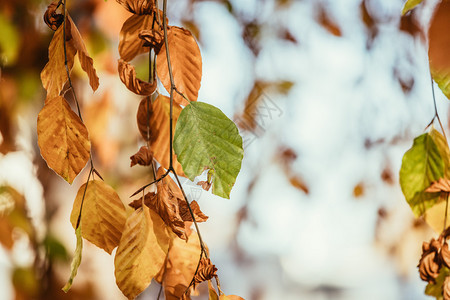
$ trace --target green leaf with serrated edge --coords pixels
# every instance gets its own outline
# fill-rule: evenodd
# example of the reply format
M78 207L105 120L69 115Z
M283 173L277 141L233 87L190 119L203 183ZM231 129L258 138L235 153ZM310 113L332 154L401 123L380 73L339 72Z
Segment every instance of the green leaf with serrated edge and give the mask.
M442 265L438 277L435 279L436 283L430 283L426 286L425 290L425 294L429 296L432 296L436 298L436 300L442 300L443 298L443 285L446 277L450 275L450 270Z
M444 163L444 174L446 178L450 178L450 152L449 147L446 140L442 134L434 128L432 128L429 133L437 147L442 158Z
M406 14L406 13L414 8L424 0L408 0L404 5L403 9L402 10L402 15Z
M77 274L77 271L79 266L81 262L82 254L83 243L81 233L81 223L78 228L75 231L77 240L76 247L73 259L71 265L71 272L70 277L68 281L64 287L61 289L66 293L67 293L71 287L72 285L73 280Z
M192 102L182 110L177 123L173 144L176 155L178 160L181 164L186 175L192 181L206 169L214 170L214 174L212 180L212 193L225 198L229 198L230 193L240 169L243 156L242 139L235 124L224 113L214 106L201 102Z
M425 133L415 139L412 147L407 151L403 157L400 172L400 184L404 195L408 203L416 216L422 215L426 210L437 202L439 198L437 193L424 193L425 189L429 187L433 181L443 177L444 173L444 162L438 149L433 139L429 133Z

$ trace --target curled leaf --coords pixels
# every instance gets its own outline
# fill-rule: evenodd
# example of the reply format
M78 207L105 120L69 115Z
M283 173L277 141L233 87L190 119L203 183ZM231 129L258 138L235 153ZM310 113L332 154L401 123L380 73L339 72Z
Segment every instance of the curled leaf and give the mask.
M158 54L164 41L164 36L161 30L157 30L153 29L154 30L141 30L138 35L140 39L144 40L144 42L143 46L146 47L150 47L156 50L154 52Z
M204 281L206 281L212 279L212 278L217 276L217 268L211 263L210 259L202 258L199 264L199 266L196 274L194 277L194 284L198 284Z
M47 8L44 15L44 21L47 25L50 28L54 31L56 31L63 22L65 17L61 14L57 14L55 10L59 7L58 2L54 1Z
M186 96L189 101L197 101L198 93L201 84L202 70L202 60L200 50L192 34L187 30L179 27L171 26L168 30L167 36L174 82L178 91ZM157 74L166 90L170 91L171 85L166 55L165 44L163 44L160 52L157 56ZM173 99L178 104L186 106L190 103L176 92Z
M81 262L82 256L82 252L83 244L81 230L81 224L75 231L77 240L76 247L73 259L71 265L71 272L70 277L68 281L64 287L61 289L66 293L67 293L71 287L73 282L73 280L77 274L77 271Z
M86 164L90 156L90 143L87 129L78 116L71 109L64 97L59 96L48 100L41 111L38 116L37 123L38 144L41 152L42 157L46 160L48 166L68 182L72 183L75 177L79 174Z
M450 192L450 180L449 180L445 178L441 178L438 180L433 182L425 191L430 193L439 192Z
M116 0L116 1L129 11L134 14L141 15L147 14L151 14L153 10L153 0Z
M450 300L450 276L447 276L444 281L443 288L443 299L446 300Z
M419 268L419 272L421 279L430 283L434 283L436 278L438 277L441 266L441 261L439 256L439 252L441 245L437 240L433 239L429 242L431 243L424 242L422 248L423 252L418 266Z
M185 201L180 199L178 199L178 203L180 212L181 219L186 222L193 222L193 220L188 207ZM200 209L199 205L194 199L190 204L191 209L195 218L196 222L205 222L208 218Z
M143 80L137 78L136 72L134 66L133 66L122 59L119 59L118 63L118 67L119 75L121 80L129 90L139 95L146 96L150 95L156 90L157 82L155 81L151 84L147 82L141 81Z
M130 157L131 161L131 163L130 167L132 167L137 164L144 166L148 166L152 163L153 159L152 151L146 146L142 146L137 153Z
M200 181L196 184L202 187L205 191L209 191L210 187L211 189L212 182L204 181Z
M120 57L124 60L128 62L130 61L138 55L149 51L149 47L143 47L145 40L139 39L138 35L140 31L151 28L152 21L153 17L149 15L133 15L125 21L120 32L119 47L119 51Z

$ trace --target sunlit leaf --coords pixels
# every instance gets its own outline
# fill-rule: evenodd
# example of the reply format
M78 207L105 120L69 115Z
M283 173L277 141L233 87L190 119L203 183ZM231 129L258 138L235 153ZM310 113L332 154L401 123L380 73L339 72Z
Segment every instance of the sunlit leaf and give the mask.
M219 300L244 300L244 298L234 295L221 295L219 298Z
M153 18L152 15L133 15L125 21L122 28L120 32L119 51L120 56L123 60L128 62L138 55L149 51L149 47L143 47L144 40L140 39L138 35L141 30L147 29L151 29L151 26Z
M89 55L80 33L77 28L70 16L68 16L67 21L70 24L71 34L73 41L73 45L78 52L78 57L82 68L88 76L90 85L93 91L96 91L99 85L99 79L96 73L96 71L93 65L93 59Z
M82 256L82 251L83 245L81 229L82 225L80 223L80 225L75 231L77 240L76 247L73 259L71 265L71 272L70 277L67 283L62 289L63 291L67 293L71 287L73 282L73 280L77 274L78 268L81 262Z
M118 245L126 222L126 211L124 206L114 189L102 181L98 180L93 180L82 185L79 189L74 202L70 220L74 228L76 228L80 212L80 208L83 202L81 211L82 237L91 242L100 248L104 249L107 253L111 254L112 250Z
M424 0L407 0L404 5L402 11L402 15L406 14L406 13L414 8Z
M74 179L84 167L89 159L90 155L90 142L88 138L88 131L80 119L71 109L66 100L62 97L58 96L47 101L38 116L37 125L38 142L41 152L42 157L46 160L48 166L68 182L72 183Z
M143 14L148 14L152 12L153 8L153 0L116 0L116 1L129 11L134 14L142 15Z
M428 53L431 73L433 78L446 97L450 99L450 57L448 54L450 51L450 36L448 33L448 29L450 26L450 1L441 1L439 5L438 5L432 18L428 33L429 48Z
M68 79L67 73L64 62L65 60L64 52L63 31L64 26L60 26L54 34L49 46L49 60L41 73L41 80L44 87L47 91L47 99L50 99L59 95ZM74 57L77 50L72 42L66 42L66 47L67 61L69 72L72 68L74 63Z
M148 98L142 100L139 106L137 114L137 119L138 127L143 138L147 140L147 130L149 130L150 145L154 157L165 169L169 169L170 158L169 154L170 150L169 146L170 140L170 99L167 97L159 94L155 101L151 104ZM175 132L176 124L182 109L178 104L174 103L173 106L173 132ZM181 176L185 176L183 169L177 159L177 155L173 154L173 166L177 174Z
M151 84L138 78L137 77L136 71L133 66L122 59L119 59L118 64L119 77L126 87L131 91L139 95L143 96L147 96L152 94L156 90L157 82L155 81Z
M201 84L202 70L202 60L200 50L193 36L189 31L179 27L172 26L168 30L167 37L168 41L171 65L173 73L173 77L175 85L178 91L182 93L191 101L197 101L198 93ZM163 44L157 58L157 74L166 90L170 91L171 85L168 68L165 44ZM181 105L186 105L190 103L174 91L174 101Z
M119 288L127 298L133 299L145 289L150 283L152 279L160 270L164 263L169 247L169 237L163 220L154 212L147 207L143 206L135 211L128 217L123 234L118 247L114 262L116 282Z
M192 182L196 176L201 174L205 169L209 169L213 171L212 180L212 192L217 195L228 199L231 191L241 167L241 163L243 156L242 139L235 124L222 112L217 108L211 105L201 102L192 102L182 110L176 128L173 145L179 161L183 167L185 173Z

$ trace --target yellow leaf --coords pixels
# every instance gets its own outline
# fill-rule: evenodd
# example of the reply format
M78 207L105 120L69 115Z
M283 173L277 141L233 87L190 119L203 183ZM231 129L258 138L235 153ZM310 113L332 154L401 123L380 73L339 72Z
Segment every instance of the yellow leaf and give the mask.
M171 26L168 30L167 36L171 63L175 85L178 91L182 93L191 101L197 101L198 93L201 84L202 70L202 60L200 50L193 36L188 30L179 27ZM168 69L165 44L163 44L157 58L157 74L166 90L170 91L171 84ZM179 104L185 106L190 103L185 100L182 96L174 91L174 101Z
M83 243L81 233L81 223L80 226L75 230L77 241L74 257L71 264L71 272L70 277L67 283L66 284L62 289L66 294L70 288L71 288L73 280L77 274L77 271L82 259L82 253Z
M128 62L138 55L149 51L149 47L143 47L144 41L138 37L139 32L142 30L151 28L153 17L153 15L133 15L125 21L122 28L120 32L119 51L120 57L124 60Z
M209 299L210 300L219 300L218 294L217 293L212 284L211 280L208 280Z
M138 127L143 138L147 140L147 127L149 128L151 149L154 157L165 169L169 168L170 159L169 154L170 150L169 146L170 128L170 99L160 94L151 105L148 98L142 100L139 106L137 114L137 119ZM173 108L173 135L175 132L176 124L182 109L178 104L174 103ZM173 152L173 165L177 175L185 176L182 167L178 161L175 154ZM149 106L149 112L147 112L147 103ZM150 126L146 126L148 122Z
M48 100L41 111L38 116L37 124L38 144L40 148L42 157L46 160L48 166L68 182L72 183L74 179L84 167L89 159L90 155L90 142L88 136L88 131L77 115L72 111L64 97L58 96Z
M196 232L193 232L189 237L187 242L178 238L175 238L169 250L168 259L166 266L155 280L162 283L164 288L166 300L177 300L181 298L192 280L200 258L201 249L198 237Z
M64 26L60 26L54 34L49 46L49 60L41 73L41 80L45 89L47 90L47 99L50 99L59 95L68 79L64 62L65 60L64 54L63 31ZM76 50L72 42L66 42L66 50L69 72L72 68L74 63L74 57L76 53Z
M67 20L70 25L72 40L71 41L78 52L78 56L82 69L85 71L89 78L89 82L92 89L96 91L99 85L99 79L96 73L96 71L93 65L93 59L89 55L86 48L80 33L77 28L70 16L68 16Z
M170 239L163 221L157 214L145 206L136 210L127 220L124 231L122 235L115 258L115 272L116 282L119 288L126 297L133 299L145 289L150 283L152 279L160 270L164 263L168 251Z
M87 183L87 189L85 184L80 187L74 202L70 220L74 228L76 228L82 200L84 194L84 200L81 212L82 234L83 238L91 242L100 248L104 249L107 253L111 254L112 250L119 244L126 221L126 211L124 206L114 189L102 181L98 180L92 180Z
M221 295L219 298L219 300L244 300L244 298L234 295Z

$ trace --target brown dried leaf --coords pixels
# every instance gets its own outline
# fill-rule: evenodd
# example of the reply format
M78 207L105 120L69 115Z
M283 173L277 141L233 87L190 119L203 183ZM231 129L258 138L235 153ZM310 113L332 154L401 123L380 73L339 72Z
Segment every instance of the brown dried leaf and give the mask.
M165 300L179 300L183 295L192 280L200 258L201 250L200 244L197 233L193 232L189 237L188 241L186 242L180 239L175 238L169 250L168 259L165 266L155 279L158 282L162 282L165 293Z
M137 164L144 166L147 166L151 164L153 160L152 151L146 146L142 146L137 153L130 157L131 161L130 167L132 167Z
M146 140L148 140L147 133L149 133L150 142L150 146L153 152L154 157L165 169L169 169L170 160L169 153L170 149L169 145L170 129L170 99L160 94L152 104L148 98L142 100L140 103L137 114L137 121L139 130L142 136ZM174 134L177 121L182 109L179 105L174 103L173 106L173 134ZM173 166L178 176L185 176L181 164L177 161L177 157L173 153Z
M450 251L447 243L445 242L441 249L440 254L440 256L444 265L448 268L450 267Z
M210 280L211 279L217 276L217 268L211 263L210 259L202 258L199 264L199 266L197 272L194 278L194 284L198 284L204 281Z
M433 238L430 243L424 242L422 246L422 250L423 252L418 266L419 268L419 272L421 279L430 283L434 283L439 274L439 272L441 265L441 261L438 253L441 247L441 244Z
M118 195L113 188L102 181L98 180L92 180L87 183L87 189L85 184L80 187L74 202L70 218L73 227L76 228L80 211L82 201L83 203L83 208L81 211L81 230L82 237L93 243L100 248L104 249L107 253L111 254L112 250L119 244L126 221L126 211L124 206Z
M144 42L143 46L146 47L150 47L155 49L155 53L159 54L162 45L164 42L164 36L162 31L153 29L151 30L144 30L140 31L138 35L140 39L144 40Z
M204 181L200 181L196 184L202 187L205 191L209 191L210 187L211 189L212 182Z
M178 198L179 212L182 220L186 222L193 222L189 209L185 200L179 199ZM205 222L208 218L200 209L199 205L194 199L190 204L193 214L195 218L196 222Z
M71 109L64 97L59 96L48 100L41 111L38 116L37 123L38 144L40 148L42 157L46 160L48 166L67 181L71 183L84 167L89 159L90 155L90 142L88 136L88 131L80 119Z
M71 33L73 40L73 44L75 48L78 52L78 57L82 68L88 76L90 85L93 91L96 91L99 85L99 79L96 73L96 71L93 65L93 59L89 55L86 48L80 33L77 28L70 16L68 15L67 20L70 25Z
M122 28L120 32L119 51L120 57L124 60L128 62L130 61L138 55L149 51L149 47L143 47L144 43L144 40L140 39L138 35L142 30L149 29L151 28L153 16L151 15L133 15L125 21Z
M44 15L44 21L48 26L50 28L54 31L56 31L63 22L64 21L64 17L62 14L58 14L57 15L56 10L59 4L55 1L48 6L46 11Z
M425 192L433 193L436 192L450 192L450 180L449 180L445 178L440 178L439 180L432 183L431 186L426 189Z
M129 11L134 14L141 15L145 15L152 14L153 8L153 0L116 0L116 1Z
M135 211L128 217L117 251L114 262L116 282L119 288L128 299L133 299L145 289L150 283L153 277L157 275L164 263L167 256L170 240L165 224L158 215L147 207L145 206Z
M201 84L202 70L202 60L200 50L194 38L189 31L179 27L172 26L168 28L167 36L173 77L175 85L178 91L186 96L191 101L197 101L198 93ZM157 56L157 74L166 90L170 91L171 84L168 69L165 45L163 44L160 52ZM190 103L177 93L174 93L174 101L179 104L185 106Z
M118 69L119 75L121 80L129 90L139 95L148 96L152 94L156 90L157 82L155 81L151 84L142 80L137 78L136 72L134 66L133 66L122 59L118 59Z
M47 92L47 99L53 98L59 95L68 79L64 62L65 60L64 54L63 31L63 26L60 26L54 34L49 46L49 60L48 62L40 74L42 83ZM74 57L77 51L72 41L67 41L66 43L67 63L69 71L73 68L74 61ZM71 24L68 21L67 24Z
M444 281L443 286L443 299L446 300L450 300L450 276L447 276Z

